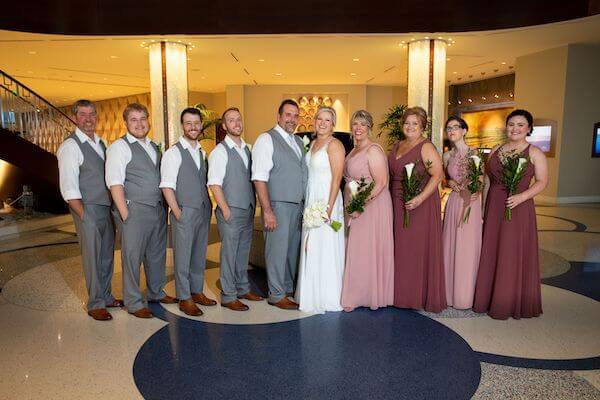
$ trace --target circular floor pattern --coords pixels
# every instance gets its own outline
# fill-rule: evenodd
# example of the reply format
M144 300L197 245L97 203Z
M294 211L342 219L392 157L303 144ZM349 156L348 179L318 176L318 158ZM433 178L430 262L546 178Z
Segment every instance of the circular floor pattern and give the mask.
M392 309L373 311L361 309L351 313L333 313L277 324L247 325L230 325L208 324L174 316L169 317L169 325L159 330L142 346L135 359L133 373L137 387L146 399L176 398L181 399L217 398L250 399L267 397L277 399L338 399L342 398L371 399L469 399L478 387L481 372L479 361L469 345L459 336L441 324L412 311Z

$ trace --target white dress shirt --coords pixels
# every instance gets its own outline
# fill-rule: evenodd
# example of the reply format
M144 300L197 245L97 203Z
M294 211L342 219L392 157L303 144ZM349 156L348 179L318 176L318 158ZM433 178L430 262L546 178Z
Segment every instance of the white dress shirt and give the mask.
M252 180L268 182L270 172L273 167L273 163L272 159L273 153L273 146L272 139L268 132L265 132L258 137L252 149ZM288 145L293 149L297 156L301 157L304 150L300 148L295 140L291 141L290 138L294 139L294 134L289 134L282 128L278 125L275 125L274 129L278 132Z
M170 188L176 191L176 184L179 171L182 161L182 156L178 147L173 144L165 153L161 162L161 181L159 187L162 188ZM183 148L189 152L193 159L198 169L200 169L200 153L202 153L203 159L206 159L206 154L197 141L196 146L192 147L186 139L182 136L179 141Z
M208 162L209 162L208 178L207 185L217 185L222 186L226 171L226 168L228 160L228 153L224 146L228 146L230 149L234 149L240 156L246 168L248 168L249 161L245 149L247 145L243 139L241 139L241 146L238 146L227 134L225 138L219 145L218 144L209 156Z
M74 139L69 138L62 143L57 152L59 172L59 184L62 197L65 201L82 198L79 186L79 170L84 161L84 156L79 146ZM101 139L95 133L93 140L76 127L75 135L82 144L87 141L100 157L104 160L104 152L100 143Z
M131 161L132 155L130 147L125 141L126 139L130 144L138 141L149 156L154 164L156 165L157 159L157 155L155 150L151 143L151 141L147 136L143 139L139 140L128 132L125 137L125 139L121 138L113 142L107 150L105 173L105 177L106 183L109 188L116 185L124 185L127 164Z

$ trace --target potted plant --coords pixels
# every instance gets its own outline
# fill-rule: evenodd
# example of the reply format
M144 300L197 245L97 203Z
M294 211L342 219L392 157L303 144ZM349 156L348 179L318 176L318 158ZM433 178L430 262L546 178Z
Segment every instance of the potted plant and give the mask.
M379 130L378 137L385 133L387 134L388 146L391 147L395 142L404 138L404 134L402 128L402 117L407 107L406 105L393 105L384 116L383 121L378 125Z

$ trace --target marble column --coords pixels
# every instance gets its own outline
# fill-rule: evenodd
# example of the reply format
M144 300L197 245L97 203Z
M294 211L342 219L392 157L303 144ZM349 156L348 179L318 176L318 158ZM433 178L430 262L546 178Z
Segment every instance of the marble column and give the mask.
M151 113L153 136L153 141L164 144L164 149L177 142L182 133L180 121L180 112L188 106L188 82L187 59L187 45L180 43L162 41L149 44L149 64L151 88L151 98L152 108Z
M420 106L426 110L430 121L430 128L429 137L440 152L443 148L443 128L446 102L445 97L446 53L447 46L446 41L437 39L425 39L409 42L408 47L408 106Z

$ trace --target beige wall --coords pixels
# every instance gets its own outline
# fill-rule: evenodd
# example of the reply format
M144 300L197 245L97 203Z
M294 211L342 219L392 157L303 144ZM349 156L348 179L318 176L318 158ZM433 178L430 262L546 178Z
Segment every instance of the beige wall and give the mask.
M245 126L245 139L251 143L263 132L271 128L276 122L277 109L280 103L286 96L310 94L325 95L336 95L345 102L344 106L345 112L340 113L343 117L338 119L336 130L349 131L349 119L353 112L359 109L367 109L373 114L376 126L381 122L381 118L388 108L395 104L406 104L406 88L398 87L369 86L365 85L266 85L264 86L243 86L243 99L238 87L227 90L227 105L243 106ZM374 129L375 139L385 144L386 138L376 138L378 130ZM230 100L230 91L236 101L244 104L236 104Z
M549 174L549 182L547 187L541 194L538 199L553 203L558 193L558 184L560 176L559 163L561 152L561 141L563 121L563 106L565 95L565 81L567 70L567 62L568 48L565 46L521 57L516 59L515 93L515 107L526 109L532 113L535 118L542 118L556 120L558 129L556 141L556 149L555 158L548 158Z
M569 45L566 82L566 89L564 105L564 119L560 166L560 177L558 185L558 198L569 199L584 201L588 198L600 202L600 158L591 158L593 124L600 121L600 46L584 45Z

